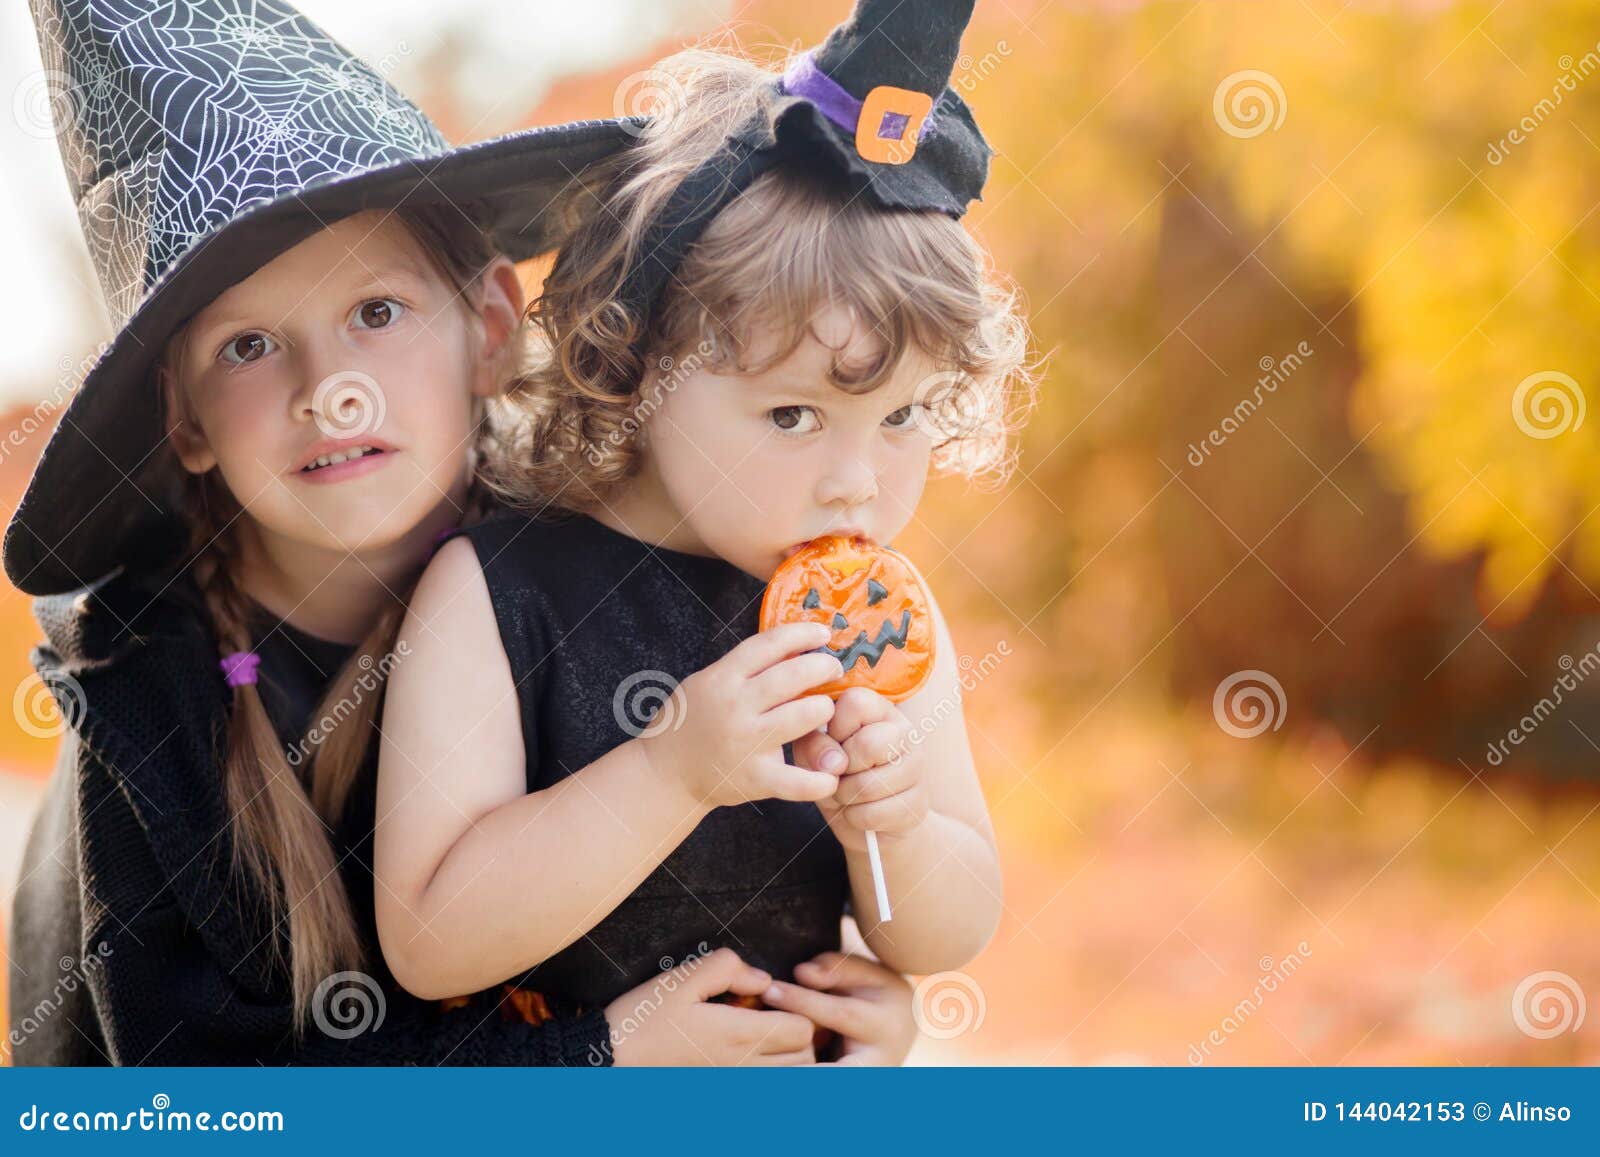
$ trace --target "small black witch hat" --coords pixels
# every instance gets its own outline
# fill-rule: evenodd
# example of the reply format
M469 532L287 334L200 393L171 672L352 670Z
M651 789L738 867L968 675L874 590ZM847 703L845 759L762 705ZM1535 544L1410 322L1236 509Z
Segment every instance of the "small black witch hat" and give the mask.
M843 177L852 198L858 195L885 209L932 210L959 218L984 187L991 152L967 105L949 84L975 0L859 0L849 20L772 82L771 100L679 185L649 226L620 292L625 307L645 324L684 255L713 217L761 174L788 160L825 165Z
M14 585L31 594L57 593L88 584L121 565L159 561L181 541L177 483L165 454L161 404L149 374L168 337L198 309L325 225L353 212L437 203L471 206L502 252L518 260L546 249L545 211L554 197L588 167L637 139L638 121L599 120L528 130L454 150L406 97L282 0L32 0L63 162L116 332L62 416L4 537L4 569Z

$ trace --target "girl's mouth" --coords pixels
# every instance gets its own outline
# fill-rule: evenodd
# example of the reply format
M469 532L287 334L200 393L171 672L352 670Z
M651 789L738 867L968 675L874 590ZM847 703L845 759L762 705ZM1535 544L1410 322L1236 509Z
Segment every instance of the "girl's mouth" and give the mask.
M306 481L320 484L338 482L360 476L381 468L393 456L394 452L365 444L358 444L349 449L319 456L306 466L295 472L295 476Z

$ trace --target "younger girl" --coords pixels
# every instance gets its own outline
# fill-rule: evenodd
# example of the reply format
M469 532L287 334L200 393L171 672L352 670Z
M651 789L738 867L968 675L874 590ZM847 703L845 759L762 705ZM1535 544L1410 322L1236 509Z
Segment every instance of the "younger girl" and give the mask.
M827 532L861 532L888 543L912 520L930 467L972 475L1003 465L1010 405L1025 377L1023 328L1009 297L989 282L980 252L947 209L975 196L988 150L947 81L970 5L867 4L782 80L740 59L693 51L668 60L653 73L677 101L651 125L604 200L563 248L535 310L549 344L547 362L514 388L495 484L534 516L496 518L445 544L421 580L400 637L419 656L392 677L380 765L377 924L385 956L401 984L421 995L445 996L515 977L570 1011L600 1006L694 942L728 946L781 977L836 940L848 896L871 948L889 966L918 973L959 967L983 948L998 921L1000 884L993 838L961 722L955 648L935 606L939 661L925 689L899 707L865 689L833 701L806 691L841 673L824 628L792 624L756 633L763 583L800 543ZM824 108L850 110L850 100L922 158L872 162ZM876 919L865 831L881 832L894 922ZM917 108L937 121L919 140L917 119L887 120L884 96ZM972 421L953 425L951 398ZM909 718L940 721L913 735Z

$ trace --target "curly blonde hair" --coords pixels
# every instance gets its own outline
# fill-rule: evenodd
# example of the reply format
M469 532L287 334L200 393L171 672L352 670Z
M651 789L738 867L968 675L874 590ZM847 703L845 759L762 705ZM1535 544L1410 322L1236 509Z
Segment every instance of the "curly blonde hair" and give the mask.
M1036 377L1017 293L995 273L985 253L958 221L936 211L888 211L851 192L825 165L785 163L758 178L715 217L688 251L648 319L623 303L620 290L651 222L678 185L758 110L770 112L773 72L745 56L698 47L668 57L647 74L663 104L634 147L601 170L598 187L578 188L556 214L564 241L528 317L535 327L530 363L491 404L482 478L505 502L524 509L592 512L628 483L638 469L641 417L679 375L703 367L719 373L756 373L792 354L825 306L842 305L882 337L882 356L864 372L847 373L836 357L829 381L850 393L866 392L888 379L913 343L941 368L917 393L935 425L934 472L1001 484L1014 468L1013 436L1036 401ZM770 338L776 328L776 353L757 364L750 360L756 334Z

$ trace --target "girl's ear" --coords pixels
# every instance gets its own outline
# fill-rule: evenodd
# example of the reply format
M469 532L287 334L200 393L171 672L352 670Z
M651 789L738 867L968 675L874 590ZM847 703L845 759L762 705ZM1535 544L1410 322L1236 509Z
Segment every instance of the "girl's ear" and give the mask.
M505 256L496 256L485 269L480 279L482 298L478 313L482 324L483 340L478 356L473 393L486 398L500 393L506 383L501 363L521 329L525 305L524 292L514 264Z
M201 428L190 416L180 388L170 367L162 363L156 371L160 397L167 417L167 439L174 449L184 469L193 474L203 474L216 466L217 461Z

